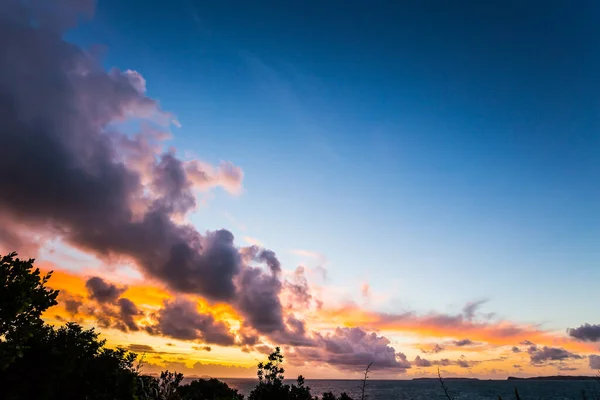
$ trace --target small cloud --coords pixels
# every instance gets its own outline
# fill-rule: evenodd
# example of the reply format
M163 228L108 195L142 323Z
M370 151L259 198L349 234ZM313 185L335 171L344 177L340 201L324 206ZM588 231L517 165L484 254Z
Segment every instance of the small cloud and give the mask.
M294 249L289 252L292 254L303 257L311 258L319 260L324 260L325 258L323 254L316 252L307 250L299 249Z
M513 353L518 353L522 351L518 348L519 347L514 346L513 346L511 350L512 350Z
M420 351L426 354L435 354L439 353L445 349L437 343L430 348L421 348Z
M589 358L589 367L592 369L596 370L600 370L600 355L590 355Z
M419 357L421 356L416 356L415 360L414 361L414 365L417 367L429 367L433 365L432 362L426 359Z
M536 345L532 342L528 340L523 340L525 341L520 342L520 345L527 346L532 346Z
M86 287L88 290L90 298L94 299L100 303L114 303L117 299L127 288L123 287L120 288L115 285L111 283L107 282L99 277L95 276L90 278L86 281Z
M262 247L264 247L264 244L259 240L255 238L249 236L245 236L244 235L243 240L250 245Z
M593 325L586 323L577 328L573 328L567 329L568 334L572 337L581 341L594 342L600 341L600 324Z
M366 282L361 285L361 294L364 300L367 301L370 299L370 285Z
M554 361L559 361L569 359L581 359L582 357L578 355L561 348L553 348L545 346L543 348L539 348L535 346L530 346L528 351L530 358L532 364L541 364L549 360Z
M207 345L203 346L192 346L192 349L199 351L205 351L209 352L213 349L209 346L205 346Z
M154 348L148 345L140 344L130 344L127 346L127 350L138 353L155 353Z
M475 343L469 339L464 339L456 341L452 342L455 343L453 344L459 347L468 346L474 345Z

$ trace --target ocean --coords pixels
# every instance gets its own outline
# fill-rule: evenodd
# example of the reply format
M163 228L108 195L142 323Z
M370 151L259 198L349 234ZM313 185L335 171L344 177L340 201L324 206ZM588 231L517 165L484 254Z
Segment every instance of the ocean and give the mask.
M498 400L499 395L504 400L515 400L514 391L516 387L522 400L582 400L582 390L587 391L587 400L595 400L594 393L600 396L600 383L592 381L457 381L447 380L446 384L452 397L456 400ZM368 380L366 390L367 399L372 400L440 400L447 399L438 381L412 381ZM360 399L360 386L363 381L353 380L307 380L306 384L310 387L313 395L320 395L324 392L331 391L336 394L346 391L353 399ZM220 379L232 387L238 389L241 393L247 396L256 383L257 379ZM295 382L286 380L290 384Z

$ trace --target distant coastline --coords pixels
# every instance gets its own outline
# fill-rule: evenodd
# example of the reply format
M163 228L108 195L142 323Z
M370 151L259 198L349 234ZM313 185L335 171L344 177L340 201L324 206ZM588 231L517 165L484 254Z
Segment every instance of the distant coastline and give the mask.
M541 376L537 377L531 377L527 378L515 377L508 377L507 380L540 380L544 381L551 380L570 381L585 380L600 380L600 377L594 376Z
M516 381L524 380L531 381L567 381L596 380L600 381L600 377L594 376L549 376L527 377L514 377L510 376L505 380ZM454 381L482 381L493 380L491 379L467 378L465 377L451 377L447 378L442 379L449 382ZM413 378L412 381L437 381L440 379L436 377L422 377L418 378Z

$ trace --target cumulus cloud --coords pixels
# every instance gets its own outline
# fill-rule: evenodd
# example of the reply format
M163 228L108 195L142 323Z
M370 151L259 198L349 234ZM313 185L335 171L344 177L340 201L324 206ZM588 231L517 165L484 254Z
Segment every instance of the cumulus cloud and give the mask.
M513 346L511 350L514 353L518 353L522 351L518 348L519 347Z
M417 355L413 363L416 367L429 367L433 365L432 362Z
M216 321L212 315L200 313L193 302L183 299L176 299L174 300L166 300L163 307L157 312L155 316L157 323L145 328L151 334L158 334L180 340L200 340L205 343L221 345L226 346L234 344L235 338L226 324L220 321Z
M0 239L16 243L33 229L41 236L56 237L79 249L103 258L116 257L133 261L145 275L163 281L172 291L199 295L209 300L225 302L235 307L244 318L244 325L266 335L286 330L284 314L279 298L282 286L280 278L281 266L273 251L257 248L253 261L266 265L268 270L246 264L231 232L223 229L201 233L182 220L196 205L194 191L220 186L231 192L240 192L244 171L227 161L215 167L197 160L181 161L173 150L162 151L174 116L162 110L158 102L146 96L146 81L138 71L106 70L85 51L61 39L60 34L77 20L72 18L83 9L70 7L72 2L51 2L45 7L28 7L39 3L9 0L0 20L0 52L12 62L0 65L0 148L11 150L0 159L0 185L7 189L0 191L0 220L3 226ZM93 277L87 285L92 298L102 304L113 304L124 290ZM146 121L135 135L119 131L119 124L129 118ZM55 34L49 36L41 9L53 8ZM134 314L133 305L124 301L119 304L123 317ZM106 310L99 308L95 311L101 318ZM125 317L124 326L133 326ZM23 160L27 160L26 173L23 168Z
M305 275L305 270L304 266L298 266L289 280L285 280L283 289L288 298L288 302L287 307L291 309L300 310L305 310L309 308L313 299L309 286L308 281Z
M370 333L360 328L338 328L334 332L322 334L315 332L315 346L310 348L292 349L288 353L287 358L292 364L301 365L307 362L313 362L324 363L339 369L358 371L363 370L369 363L373 362L372 369L380 369L393 370L401 373L412 367L405 354L397 352L391 347L388 339L373 332Z
M60 290L58 300L63 303L66 311L72 316L74 316L79 313L80 309L83 305L83 297L76 295L74 295L64 290Z
M592 369L596 370L600 370L600 355L590 355L589 358L589 367Z
M86 287L89 293L90 298L95 300L101 303L113 303L125 292L126 288L120 288L113 284L106 281L99 277L90 277L86 282Z
M559 361L569 359L581 359L582 357L578 355L561 348L554 348L545 346L541 348L534 346L529 346L528 352L530 356L530 360L532 364L541 364L547 361Z
M596 325L592 325L587 323L575 328L571 328L567 330L568 334L572 337L579 340L591 342L595 342L600 341L600 324Z

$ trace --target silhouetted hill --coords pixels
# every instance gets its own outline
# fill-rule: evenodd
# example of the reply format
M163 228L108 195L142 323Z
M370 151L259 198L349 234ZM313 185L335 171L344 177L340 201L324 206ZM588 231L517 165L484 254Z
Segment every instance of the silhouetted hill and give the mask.
M564 381L589 380L599 380L600 378L593 376L541 376L537 377L530 377L526 378L514 377L508 377L507 380L560 380Z
M446 382L457 381L478 381L481 379L476 378L456 377L451 377L442 379ZM436 378L430 377L426 377L424 378L414 378L411 380L416 381L439 381L439 378L435 377Z

